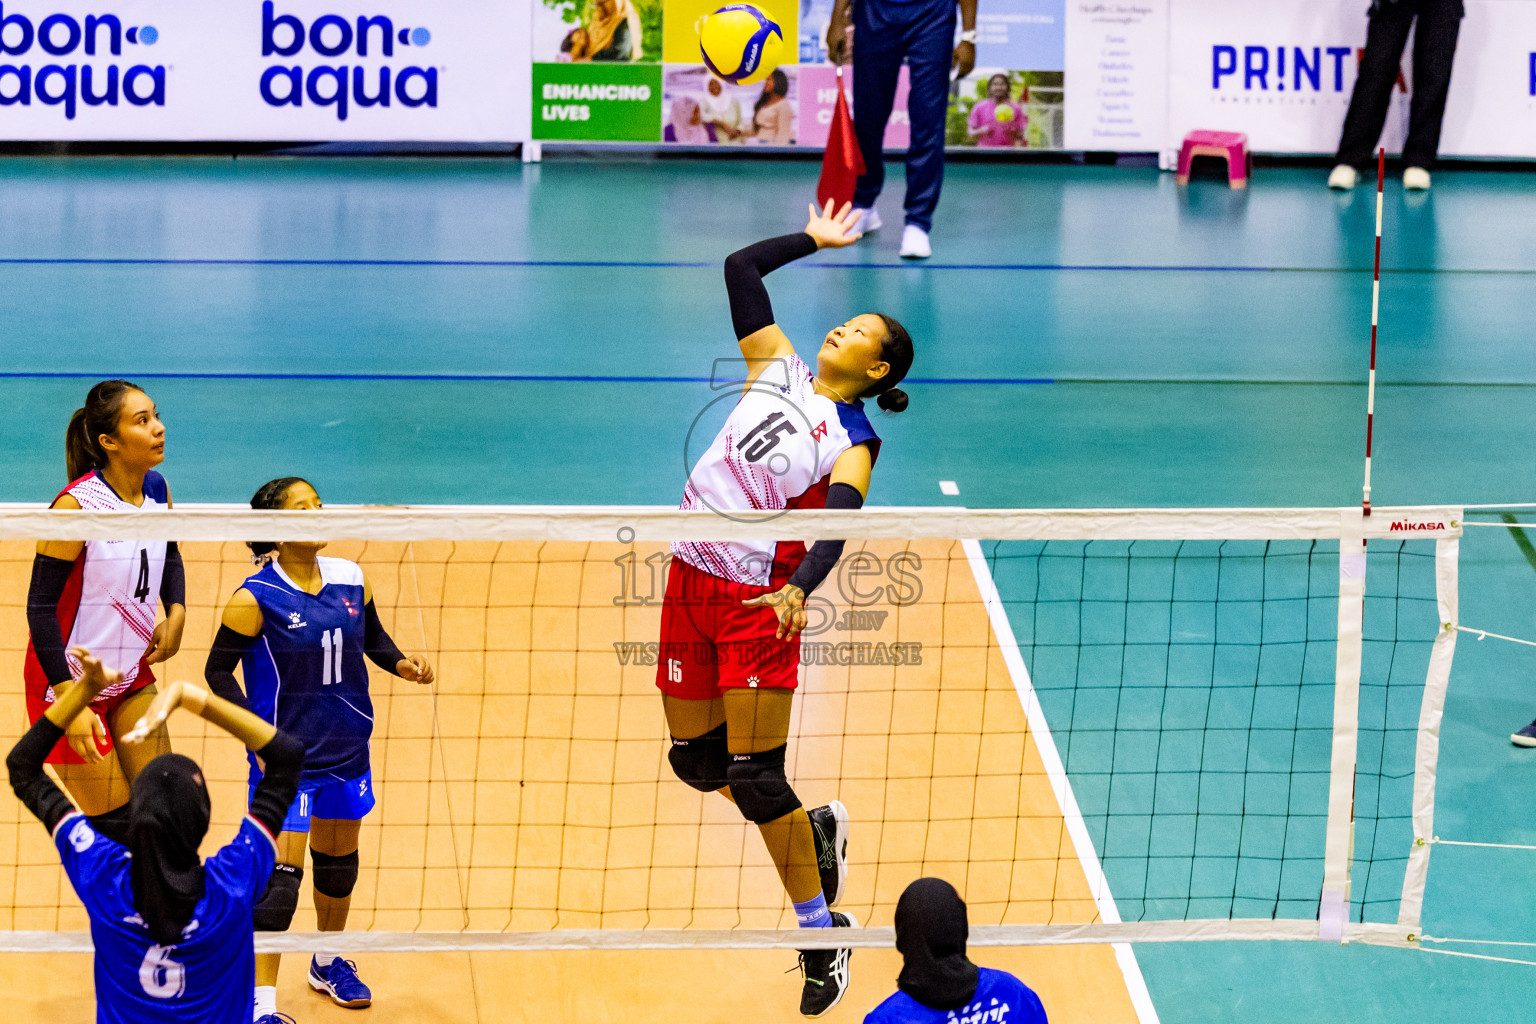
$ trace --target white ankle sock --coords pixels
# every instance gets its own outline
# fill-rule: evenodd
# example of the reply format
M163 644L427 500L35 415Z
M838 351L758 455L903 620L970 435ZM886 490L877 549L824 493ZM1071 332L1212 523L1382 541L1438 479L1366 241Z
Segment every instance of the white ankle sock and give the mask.
M337 958L333 955L321 954L316 954L314 958L317 966L324 967L329 966L332 961Z
M255 986L253 1020L257 1020L266 1015L277 1013L276 986Z

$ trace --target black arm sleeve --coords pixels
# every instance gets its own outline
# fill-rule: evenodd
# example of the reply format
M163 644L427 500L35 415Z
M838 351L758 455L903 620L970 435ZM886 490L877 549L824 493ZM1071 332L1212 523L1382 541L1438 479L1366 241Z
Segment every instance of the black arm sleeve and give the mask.
M72 677L65 655L64 639L58 619L58 606L74 567L74 562L39 554L35 556L27 603L27 616L33 648L50 685L68 682Z
M299 779L303 768L305 749L302 742L279 730L264 747L256 751L264 766L264 773L250 801L249 813L274 836L280 832L288 811L297 793Z
M72 803L43 771L44 760L65 731L45 717L41 717L15 745L6 760L11 787L16 796L43 824L51 835L62 818L75 809Z
M185 571L183 562L177 542L173 541L167 543L160 594L164 607L168 610L173 605L180 604L185 606L186 600Z
M794 260L816 253L818 247L813 238L804 232L764 240L733 253L724 261L725 276L733 323L738 339L746 337L775 322L768 294L762 282L763 276Z
M395 675L399 675L398 662L405 658L382 625L374 602L370 599L365 606L365 627L364 650L368 658L381 668Z
M205 667L205 679L214 694L248 711L249 706L245 695L234 675L234 670L256 637L248 636L221 624L211 647Z
M823 582L843 553L845 542L841 540L819 540L813 545L788 582L808 595ZM834 483L829 487L825 507L829 509L858 509L862 507L863 497L854 486L843 483Z

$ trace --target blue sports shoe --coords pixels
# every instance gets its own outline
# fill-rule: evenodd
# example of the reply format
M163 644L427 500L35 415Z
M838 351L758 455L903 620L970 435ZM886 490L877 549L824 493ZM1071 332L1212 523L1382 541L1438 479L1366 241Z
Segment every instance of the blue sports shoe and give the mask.
M266 1014L256 1019L252 1024L296 1024L292 1017L282 1013L273 1013L271 1014Z
M1510 736L1512 744L1523 747L1536 747L1536 720Z
M320 966L316 958L312 958L307 980L314 990L328 994L338 1005L348 1008L361 1008L371 1005L371 991L358 977L355 963L337 957L324 967Z

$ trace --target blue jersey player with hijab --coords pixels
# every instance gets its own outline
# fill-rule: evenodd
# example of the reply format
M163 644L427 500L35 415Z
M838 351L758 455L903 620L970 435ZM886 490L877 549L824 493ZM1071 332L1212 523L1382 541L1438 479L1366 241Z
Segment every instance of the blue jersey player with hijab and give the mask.
M965 903L949 883L937 878L921 878L910 884L899 898L895 913L896 945L904 960L896 992L867 1015L863 1024L1047 1024L1047 1016L1038 995L1010 972L978 967L967 958L968 920Z
M257 931L286 931L296 910L306 847L311 855L315 907L320 932L343 930L359 871L358 844L361 819L375 806L368 747L374 724L366 658L394 675L428 685L434 677L426 658L402 654L382 626L361 568L350 560L320 556L324 542L251 543L261 568L241 585L227 605L207 663L206 678L214 692L240 703L305 743L305 770L277 840L279 852L267 891L254 910ZM358 977L355 964L332 953L312 957L308 984L343 1007L370 1006L372 993ZM288 476L266 483L250 502L255 509L316 510L322 504L309 482ZM257 956L253 1019L261 1024L277 1024L276 985L280 955ZM263 775L253 758L250 783L256 788ZM236 665L243 667L244 693L233 676Z
M102 835L43 772L44 760L72 721L105 689L124 678L78 646L69 652L82 668L77 683L63 692L14 747L6 760L15 795L49 828L68 877L89 914L94 948L98 1024L242 1024L249 1016L254 966L252 908L266 887L276 856L275 834L296 791L303 764L303 745L255 716L196 685L178 681L163 688L122 742L132 747L157 733L173 709L183 707L231 733L260 755L267 769L234 840L204 862L197 854L211 817L204 775L192 759L170 752L150 760L131 786L126 845Z

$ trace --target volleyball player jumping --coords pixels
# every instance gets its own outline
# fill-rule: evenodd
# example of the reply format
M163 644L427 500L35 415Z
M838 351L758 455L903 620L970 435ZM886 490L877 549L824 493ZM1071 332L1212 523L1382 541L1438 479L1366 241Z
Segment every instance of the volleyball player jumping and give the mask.
M207 662L206 679L215 693L250 710L306 744L305 771L277 838L278 856L268 889L254 910L257 931L286 931L296 910L307 845L313 862L314 899L319 931L343 931L359 869L358 845L361 819L375 806L368 746L374 722L365 656L387 672L424 685L433 682L434 672L425 657L403 655L383 628L362 570L353 561L319 556L325 542L250 543L263 567L240 585L226 607ZM358 977L355 964L332 954L312 957L307 983L346 1008L370 1006L371 992ZM320 497L307 481L289 476L268 482L251 499L253 509L320 509ZM278 1024L275 990L281 954L258 955L253 1018L262 1024ZM263 774L252 757L250 775L253 794ZM232 673L243 663L244 694Z
M185 576L177 543L158 540L39 541L28 592L27 613L30 635L24 670L26 702L31 722L36 722L76 681L82 666L71 650L78 646L89 650L118 677L89 703L89 712L63 720L67 732L47 756L78 808L90 817L93 830L120 843L127 842L129 786L148 762L171 748L165 730L157 730L143 743L124 749L116 742L148 708L156 693L151 666L172 657L179 649L185 620ZM65 434L69 486L54 499L51 508L98 511L154 511L170 508L171 496L164 478L153 469L164 460L166 432L154 403L140 388L124 380L108 380L91 387L83 407L74 412ZM157 623L156 603L164 603L166 616Z
M848 814L839 801L807 812L786 778L785 755L807 595L824 580L842 554L844 542L821 540L808 551L798 542L675 542L663 606L657 678L672 742L668 760L681 780L697 790L725 794L760 831L803 928L857 926L851 915L829 910L841 900L846 882ZM726 513L770 509L861 508L880 445L861 402L874 396L882 410L901 412L908 397L896 387L910 368L914 350L903 326L884 314L862 313L826 333L813 373L775 322L762 276L795 259L857 241L850 204L834 214L830 201L822 212L813 208L805 232L759 242L727 257L725 273L734 327L747 365L742 397L690 474L680 507ZM847 989L850 949L802 951L802 1015L817 1017L834 1007Z

